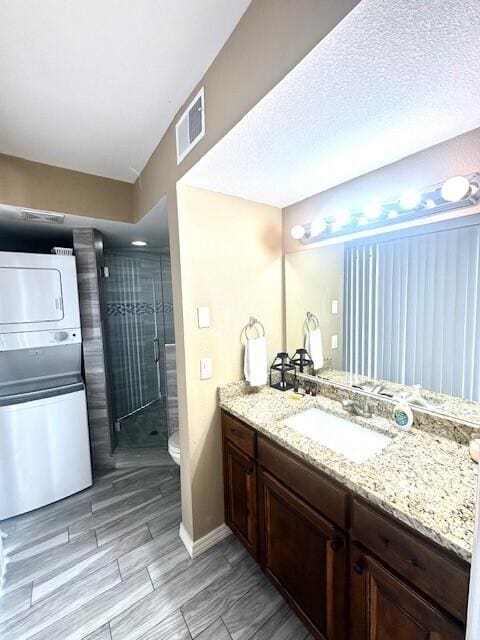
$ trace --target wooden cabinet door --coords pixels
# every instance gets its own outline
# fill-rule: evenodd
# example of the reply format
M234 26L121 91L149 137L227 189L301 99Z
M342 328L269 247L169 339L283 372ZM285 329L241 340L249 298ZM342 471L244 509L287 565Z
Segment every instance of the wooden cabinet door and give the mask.
M432 605L413 589L372 558L354 545L352 556L351 589L351 640L464 640L464 630L439 609ZM445 583L445 589L450 588Z
M347 573L345 539L341 533L307 504L263 469L259 467L259 543L262 566L271 579L297 612L312 629L317 637L332 640L345 640L348 626L345 616L345 578Z
M224 478L226 523L242 541L251 554L257 558L257 523L256 508L257 504L256 487L256 475L255 462L226 438L223 446L224 456Z

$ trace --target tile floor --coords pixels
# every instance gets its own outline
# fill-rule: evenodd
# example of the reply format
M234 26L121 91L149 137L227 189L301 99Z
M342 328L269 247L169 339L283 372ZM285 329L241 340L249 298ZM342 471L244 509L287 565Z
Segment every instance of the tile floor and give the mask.
M0 639L7 640L190 640L302 640L311 637L236 539L230 537L192 562L178 536L180 517L179 477L177 468L150 467L142 469L119 469L99 477L93 487L55 504L1 523L7 534L8 564L0 604Z

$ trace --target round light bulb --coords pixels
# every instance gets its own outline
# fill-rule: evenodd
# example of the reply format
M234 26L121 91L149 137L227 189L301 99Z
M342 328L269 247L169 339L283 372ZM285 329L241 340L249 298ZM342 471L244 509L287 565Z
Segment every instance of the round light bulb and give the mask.
M331 229L332 233L337 233L340 231L341 231L343 225L337 220L335 220L331 225Z
M365 217L369 220L373 220L379 217L382 211L382 209L381 205L377 202L372 202L368 204L367 204L364 210Z
M436 203L435 202L432 198L429 198L425 200L425 208L428 209L432 209L436 207Z
M397 218L399 214L397 210L393 209L392 209L388 211L388 217L389 219L393 219Z
M319 235L325 231L327 227L327 224L325 219L321 217L320 217L316 219L311 223L310 233L311 237L315 237Z
M293 239L299 240L303 238L305 234L305 230L303 226L301 225L296 225L294 226L293 226L290 232L291 235Z
M146 241L140 240L133 240L135 241L131 241L131 245L138 247L143 247L147 246L148 243Z
M364 215L362 215L358 220L358 224L361 226L367 225L369 221L368 218Z
M340 225L340 227L348 225L351 221L351 217L350 213L346 210L341 210L339 211L338 211L335 217L335 223Z
M418 208L422 201L422 196L417 190L413 189L409 189L401 196L400 201L400 206L405 210L412 210Z
M457 202L463 199L469 195L471 191L470 181L465 176L456 176L447 180L443 185L441 189L441 194L444 200L451 202Z

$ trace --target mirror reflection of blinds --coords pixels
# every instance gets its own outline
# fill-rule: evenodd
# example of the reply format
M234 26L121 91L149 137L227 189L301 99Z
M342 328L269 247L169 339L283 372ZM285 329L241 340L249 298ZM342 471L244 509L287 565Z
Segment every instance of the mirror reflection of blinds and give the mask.
M407 385L419 384L429 390L480 401L480 331L479 302L480 250L480 225L443 230L425 234L348 246L345 251L345 263L344 368L350 372Z

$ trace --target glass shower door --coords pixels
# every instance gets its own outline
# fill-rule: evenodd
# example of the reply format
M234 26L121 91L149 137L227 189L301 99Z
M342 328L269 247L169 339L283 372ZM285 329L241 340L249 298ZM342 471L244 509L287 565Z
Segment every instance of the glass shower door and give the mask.
M110 276L106 281L107 337L114 416L117 428L117 439L119 446L137 447L166 446L166 439L162 435L162 426L165 421L162 416L163 402L161 389L160 366L163 342L158 316L158 281L160 277L160 268L158 256L154 255L135 256L128 253L112 252L106 255Z

